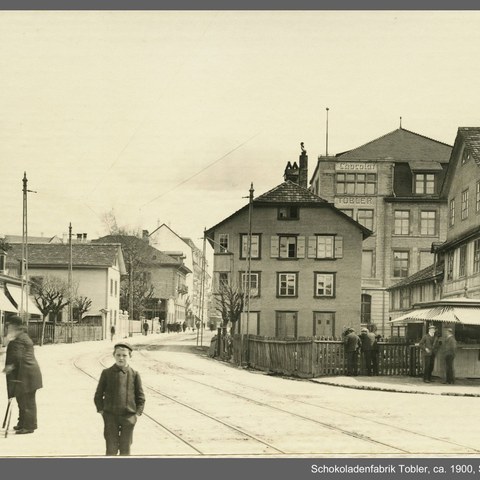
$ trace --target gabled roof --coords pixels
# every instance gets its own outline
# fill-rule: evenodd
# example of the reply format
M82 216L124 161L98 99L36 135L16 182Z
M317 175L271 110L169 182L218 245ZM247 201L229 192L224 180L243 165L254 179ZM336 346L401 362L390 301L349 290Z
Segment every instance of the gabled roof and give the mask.
M78 266L103 267L107 268L113 266L118 256L121 252L119 245L104 245L88 243L72 244L72 262L74 266ZM58 244L28 244L28 260L29 266L51 266L66 267L69 263L70 248L68 244ZM22 245L18 244L12 244L12 248L7 255L7 259L11 258L15 258L17 262L21 262L22 252Z
M337 160L350 160L355 161L378 160L382 160L398 162L406 162L415 161L448 163L452 148L451 146L405 129L400 128L395 130L356 148L336 155Z
M395 290L399 288L408 286L433 280L442 276L443 276L443 272L444 264L436 265L433 264L425 268L408 277L403 279L387 289L387 291Z
M183 268L188 273L192 272L183 264L182 259L178 259L166 254L165 253L150 245L144 240L132 235L108 235L91 241L95 243L110 244L120 244L124 250L130 248L135 249L135 253L139 255L140 261L147 266L173 266Z
M308 203L328 203L326 200L318 196L309 190L289 180L286 181L263 194L253 200L254 203L267 203L290 204L294 204L299 203L303 204Z
M36 244L40 243L44 244L53 243L63 243L61 239L55 235L51 237L46 237L42 236L38 237L32 236L28 236L28 244ZM22 243L22 235L5 235L4 240L8 243L12 244L17 243Z
M480 127L458 127L457 134L455 141L446 175L442 188L442 195L447 196L451 184L461 155L463 144L469 152L472 158L479 167L480 165Z
M334 210L338 215L343 217L348 221L352 223L362 231L364 239L371 235L372 232L335 207L333 204L318 196L309 190L289 180L275 187L263 194L253 200L253 206L269 206L296 205L300 206L329 208ZM211 239L211 235L217 227L244 211L248 210L249 203L206 231L207 238Z

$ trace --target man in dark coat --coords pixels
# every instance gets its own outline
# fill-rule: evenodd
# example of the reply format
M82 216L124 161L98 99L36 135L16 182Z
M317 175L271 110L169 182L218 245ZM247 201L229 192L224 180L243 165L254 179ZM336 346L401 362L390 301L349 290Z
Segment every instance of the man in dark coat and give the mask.
M345 352L347 360L347 375L351 376L351 375L355 376L358 375L358 355L360 351L361 346L361 342L359 337L355 333L353 328L348 328L344 340Z
M420 348L424 353L424 373L423 378L425 383L431 383L432 379L432 373L434 366L435 358L439 345L438 339L435 333L436 329L434 325L429 325L428 333L423 336L419 343Z
M22 325L22 319L16 315L7 319L7 338L10 338L7 347L4 373L6 373L8 398L15 397L18 404L19 412L18 424L14 428L17 434L26 434L33 433L37 426L37 422L36 391L43 386L41 371L34 355L34 351L33 342L25 331Z
M453 330L451 328L447 328L444 333L446 333L444 343L445 358L446 380L446 384L454 384L455 379L454 374L454 369L453 365L456 352L457 343L453 334Z
M367 328L362 328L360 337L361 341L361 349L364 358L366 371L368 376L374 375L378 375L378 346L375 334L371 332L369 332Z
M114 365L102 371L94 397L94 402L98 412L102 415L104 422L104 437L106 441L106 455L117 455L118 451L122 455L129 455L133 437L133 432L137 419L143 412L145 401L140 375L128 365L132 350L131 346L126 343L119 343L115 345L113 354L115 361Z

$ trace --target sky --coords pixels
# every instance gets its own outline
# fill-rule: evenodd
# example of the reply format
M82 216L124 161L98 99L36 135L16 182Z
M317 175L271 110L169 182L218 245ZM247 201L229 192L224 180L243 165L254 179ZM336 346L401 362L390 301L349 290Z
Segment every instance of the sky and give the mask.
M0 15L0 160L3 171L0 234L22 234L22 179L25 171L29 182L28 207L28 235L63 236L72 222L73 234L86 232L91 239L106 234L105 213L113 212L119 225L152 232L162 222L200 245L204 227L209 228L246 204L251 182L257 197L282 182L286 162L298 160L302 141L309 155L309 178L314 171L317 156L326 154L326 107L329 111L329 155L352 149L398 128L400 115L404 128L452 145L459 126L479 126L480 44L480 12L350 11L208 11L80 12L4 11Z

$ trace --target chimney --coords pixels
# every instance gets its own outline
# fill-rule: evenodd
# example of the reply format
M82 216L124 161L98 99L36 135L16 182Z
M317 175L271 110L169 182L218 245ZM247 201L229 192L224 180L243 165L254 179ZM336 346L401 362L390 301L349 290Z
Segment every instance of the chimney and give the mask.
M304 148L304 145L302 141L301 146L302 151L299 157L299 163L298 184L304 188L308 188L308 159L307 152Z
M284 174L284 179L285 181L289 180L295 183L298 183L299 174L299 170L298 166L296 162L292 165L289 160L285 169Z
M82 239L83 237L81 233L80 233L78 234L77 235L77 242L80 242L78 243L82 242Z
M142 239L147 243L149 243L149 234L148 230L142 230Z
M83 233L83 241L86 242L87 240L87 233Z

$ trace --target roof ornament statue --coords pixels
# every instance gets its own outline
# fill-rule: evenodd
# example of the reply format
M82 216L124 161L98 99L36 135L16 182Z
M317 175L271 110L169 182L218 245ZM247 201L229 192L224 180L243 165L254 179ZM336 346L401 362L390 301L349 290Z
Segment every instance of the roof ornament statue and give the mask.
M302 142L300 143L302 154L306 154L307 153L304 147L304 142Z

